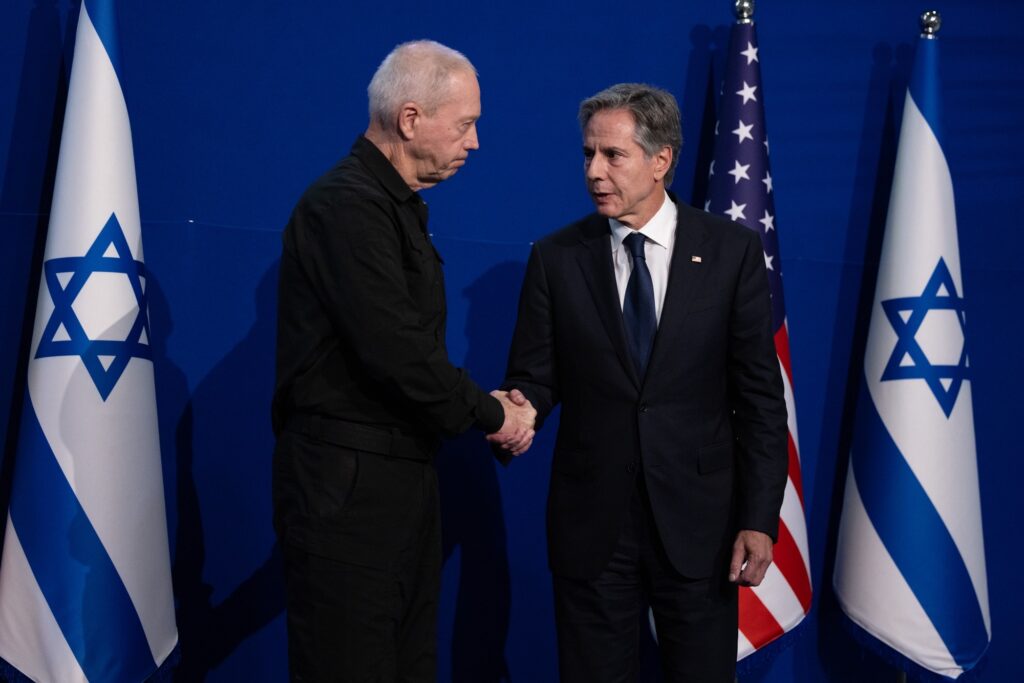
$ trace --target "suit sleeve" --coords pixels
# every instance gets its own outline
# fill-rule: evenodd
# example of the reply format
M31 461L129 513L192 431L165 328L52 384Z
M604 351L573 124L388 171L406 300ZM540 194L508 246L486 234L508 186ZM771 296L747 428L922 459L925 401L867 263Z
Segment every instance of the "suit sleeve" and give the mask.
M788 458L788 435L787 414L780 369L773 338L771 304L762 248L757 233L745 231L750 236L744 254L730 321L728 375L734 434L737 442L738 480L738 528L762 531L777 540L779 514L787 480Z
M423 421L445 434L459 434L475 424L488 433L499 430L505 417L499 402L479 388L464 370L450 363L443 341L423 322L423 315L410 295L403 268L401 239L386 211L371 202L351 200L307 211L296 217L298 239L308 241L298 247L305 256L307 275L340 337L348 342L362 368L372 379L406 401Z
M538 430L559 399L557 380L553 309L549 283L539 244L534 244L529 259L520 296L517 321L510 349L504 389L509 390L517 388L529 399L537 412L536 424Z

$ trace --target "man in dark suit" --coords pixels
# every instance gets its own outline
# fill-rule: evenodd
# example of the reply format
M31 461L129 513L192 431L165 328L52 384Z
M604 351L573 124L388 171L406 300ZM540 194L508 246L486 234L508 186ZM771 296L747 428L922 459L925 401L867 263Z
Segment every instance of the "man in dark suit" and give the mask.
M679 110L671 94L650 86L620 83L584 101L580 109L586 182L597 212L535 243L525 275L505 389L519 389L538 411L538 425L559 402L562 407L548 498L548 553L553 574L561 677L568 682L626 681L636 679L638 631L647 603L652 609L666 681L733 681L737 642L737 585L759 585L771 560L787 472L787 425L780 371L772 340L770 299L759 235L734 223L691 208L667 192L681 144Z

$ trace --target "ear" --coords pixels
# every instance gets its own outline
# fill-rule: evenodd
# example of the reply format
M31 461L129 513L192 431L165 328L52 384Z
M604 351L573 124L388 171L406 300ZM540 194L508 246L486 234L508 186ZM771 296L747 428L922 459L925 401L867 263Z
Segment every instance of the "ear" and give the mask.
M662 180L666 175L671 165L673 157L672 149L668 146L664 146L659 152L655 154L653 158L654 162L654 168L655 180Z
M417 125L420 119L423 115L423 111L417 103L410 101L402 104L398 113L398 130L403 139L412 139L415 135Z

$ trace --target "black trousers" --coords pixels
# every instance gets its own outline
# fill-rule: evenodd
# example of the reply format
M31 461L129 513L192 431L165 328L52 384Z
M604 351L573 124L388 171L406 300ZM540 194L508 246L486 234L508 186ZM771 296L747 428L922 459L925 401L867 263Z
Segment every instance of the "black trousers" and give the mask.
M560 675L562 683L630 683L637 679L640 628L648 628L647 605L653 612L663 678L667 683L734 683L737 648L738 607L736 586L727 582L727 567L711 578L689 579L676 572L663 549L641 475L620 540L607 566L595 580L583 580L554 576L554 589Z
M274 522L285 553L289 668L292 682L415 683L436 680L436 628L441 562L440 515L436 472L432 464L340 447L301 433L285 430L279 437L274 457Z

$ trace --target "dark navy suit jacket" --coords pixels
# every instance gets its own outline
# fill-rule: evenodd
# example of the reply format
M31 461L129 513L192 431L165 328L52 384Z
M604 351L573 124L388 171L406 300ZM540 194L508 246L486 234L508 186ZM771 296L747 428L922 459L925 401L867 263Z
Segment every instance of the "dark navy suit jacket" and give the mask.
M672 565L683 575L698 579L725 572L734 537L739 529L759 530L775 538L787 472L787 417L779 364L773 344L769 290L759 235L743 226L688 207L672 198L678 206L678 224L663 311L645 378L638 377L628 350L612 263L608 219L595 213L535 243L525 275L505 386L520 388L538 410L538 425L559 402L562 408L553 460L548 505L549 565L555 574L572 578L595 578L608 563L623 526L638 473L644 476L660 536Z

